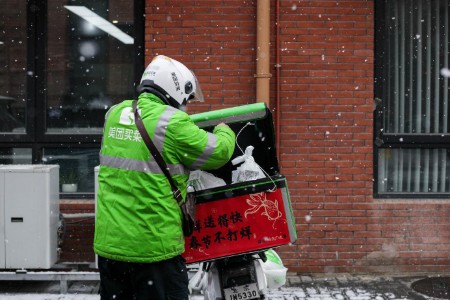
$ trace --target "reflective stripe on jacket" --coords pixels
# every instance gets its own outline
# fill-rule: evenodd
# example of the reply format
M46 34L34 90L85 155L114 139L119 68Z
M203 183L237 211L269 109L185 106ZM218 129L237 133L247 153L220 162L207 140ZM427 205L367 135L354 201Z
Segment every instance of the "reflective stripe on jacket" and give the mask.
M181 226L181 211L173 196L167 179L145 145L134 122L132 107L132 100L126 100L108 110L104 128L102 147L100 154L100 169L98 177L98 187L94 247L97 254L110 259L133 262L153 262L168 259L184 252L184 238ZM147 131L166 162L174 180L185 198L189 170L209 170L219 168L229 161L234 150L235 140L235 133L226 126L217 126L211 134L197 127L186 113L166 105L158 98L151 94L145 93L140 95L138 103L140 114Z

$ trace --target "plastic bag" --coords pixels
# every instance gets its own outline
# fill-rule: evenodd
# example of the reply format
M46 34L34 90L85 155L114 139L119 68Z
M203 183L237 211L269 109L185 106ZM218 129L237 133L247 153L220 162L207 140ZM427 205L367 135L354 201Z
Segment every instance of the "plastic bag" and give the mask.
M278 255L273 249L271 249L264 252L267 258L266 262L262 262L262 268L267 280L267 285L268 289L276 289L282 286L286 283L286 278L287 268L285 268L280 257Z
M259 166L255 161L252 155L254 148L253 146L248 146L245 151L244 155L238 157L232 160L232 164L235 165L239 164L243 162L243 164L235 169L237 170L232 171L232 183L235 183L260 179L266 177L265 175Z
M203 292L206 289L207 285L207 273L203 268L203 263L200 263L197 271L192 277L189 281L188 288L191 294L194 292L199 293Z
M190 172L189 180L188 181L188 185L190 185L194 187L196 191L203 190L220 186L222 186L226 185L225 181L223 179L216 177L213 175L207 172L199 170L195 170L195 171Z

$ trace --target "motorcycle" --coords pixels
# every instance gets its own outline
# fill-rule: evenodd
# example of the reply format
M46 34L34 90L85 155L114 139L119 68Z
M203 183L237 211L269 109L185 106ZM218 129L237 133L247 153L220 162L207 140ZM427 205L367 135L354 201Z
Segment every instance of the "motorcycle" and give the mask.
M268 261L267 256L272 259L274 254L279 258L273 250L251 253L247 253L234 256L217 259L209 262L204 262L200 263L199 269L195 275L191 278L189 286L192 291L204 294L204 300L230 300L253 299L265 299L268 289L278 288L285 284L287 269L272 260Z

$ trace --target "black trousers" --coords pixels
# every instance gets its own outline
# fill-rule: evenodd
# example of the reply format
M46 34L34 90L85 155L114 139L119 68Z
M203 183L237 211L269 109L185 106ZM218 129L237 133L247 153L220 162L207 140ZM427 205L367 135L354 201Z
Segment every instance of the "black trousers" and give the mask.
M98 256L98 266L100 274L100 292L101 300L129 300L133 299L138 300L189 300L188 277L185 260L181 255L167 260L153 263L140 263L122 262Z

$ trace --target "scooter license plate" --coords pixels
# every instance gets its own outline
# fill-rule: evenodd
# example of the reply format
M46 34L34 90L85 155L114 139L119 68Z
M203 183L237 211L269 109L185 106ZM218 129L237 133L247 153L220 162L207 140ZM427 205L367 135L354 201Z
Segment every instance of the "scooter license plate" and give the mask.
M257 284L255 283L229 288L225 288L224 291L224 296L225 296L224 300L238 300L255 299L259 299L260 297Z

